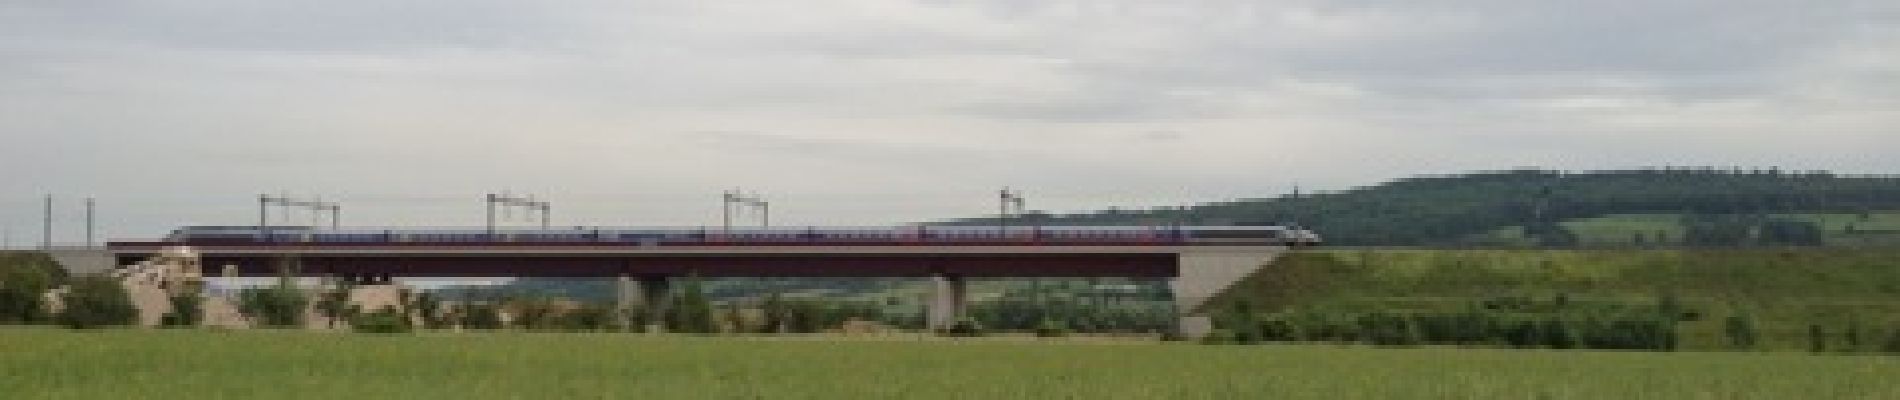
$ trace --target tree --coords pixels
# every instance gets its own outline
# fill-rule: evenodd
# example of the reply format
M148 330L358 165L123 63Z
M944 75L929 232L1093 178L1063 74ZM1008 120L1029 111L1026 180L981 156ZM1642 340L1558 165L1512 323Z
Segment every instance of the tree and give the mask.
M1684 229L1683 244L1698 246L1737 246L1746 244L1756 226L1752 222L1750 217L1726 214L1692 214L1684 217L1681 223Z
M69 291L62 296L63 310L58 317L59 323L70 328L81 329L134 324L138 316L138 310L131 300L122 283L108 277L85 277L71 281Z
M460 318L459 322L463 328L485 330L499 329L503 327L498 307L492 304L473 302L465 302L458 307L459 311L457 313Z
M343 282L338 282L335 286L319 294L319 298L315 305L316 311L325 318L326 328L334 328L337 321L354 319L355 315L350 312L354 309L349 305L349 296L352 286Z
M1819 225L1812 222L1783 219L1770 219L1761 223L1759 229L1760 234L1759 242L1765 245L1774 245L1815 246L1822 245L1824 234L1822 229Z
M515 327L533 330L550 329L558 327L560 312L554 305L553 299L544 297L530 297L517 299L509 302L509 308L513 317L511 322Z
M781 295L775 291L767 296L760 306L762 315L762 324L757 328L757 333L779 333L784 331L785 323L789 309Z
M1540 247L1552 247L1556 248L1573 247L1581 243L1578 235L1563 225L1550 221L1545 221L1534 224L1527 224L1524 228L1526 234L1532 236Z
M298 327L304 325L304 316L308 301L301 290L296 286L294 277L300 266L299 260L293 257L284 257L277 260L278 280L276 286L245 289L240 294L239 303L240 312L253 320L257 325L265 327Z
M0 324L44 322L48 317L42 295L56 284L54 277L45 270L25 263L7 262L12 260L0 260Z
M784 316L782 320L784 324L783 331L791 333L814 333L823 330L829 323L824 307L815 301L808 299L800 299L785 302Z
M699 278L691 277L686 279L676 297L668 313L667 323L669 331L687 333L717 333L717 328L710 302L705 296Z
M440 296L430 291L424 291L417 294L414 307L426 329L442 329L448 327L452 322L443 306Z

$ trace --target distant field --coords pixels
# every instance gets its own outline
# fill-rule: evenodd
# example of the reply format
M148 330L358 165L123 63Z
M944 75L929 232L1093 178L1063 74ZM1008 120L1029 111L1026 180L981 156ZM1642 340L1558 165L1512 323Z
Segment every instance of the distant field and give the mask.
M248 398L354 399L705 398L1103 399L1236 398L1381 399L1391 398L1498 399L1900 398L1900 357L1819 356L1791 353L1638 353L1152 344L1013 343L996 342L771 341L707 338L659 338L594 334L485 334L388 337L292 332L119 331L79 333L45 329L0 329L0 396L13 399L166 398L189 399Z
M1672 242L1683 237L1679 222L1682 214L1659 214L1617 214L1566 221L1561 224L1577 234L1583 245L1607 245L1618 246L1632 244L1635 236L1639 234L1652 243L1660 237ZM1881 211L1871 213L1864 219L1858 214L1779 214L1778 216L1815 222L1822 228L1828 245L1860 246L1883 245L1900 245L1900 211ZM1521 227L1508 227L1472 236L1473 241L1492 243L1511 243L1527 245L1533 242L1524 236ZM1851 225L1856 230L1852 234L1846 229Z

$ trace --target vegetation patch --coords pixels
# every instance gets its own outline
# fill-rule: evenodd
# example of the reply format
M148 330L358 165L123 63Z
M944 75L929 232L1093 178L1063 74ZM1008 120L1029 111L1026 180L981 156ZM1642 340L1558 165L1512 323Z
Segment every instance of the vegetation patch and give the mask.
M1499 321L1538 320L1541 332L1561 325L1569 335L1588 335L1588 327L1647 324L1649 319L1668 326L1677 343L1669 348L1714 350L1739 348L1799 350L1818 340L1830 351L1878 351L1877 339L1900 334L1900 248L1833 249L1555 250L1327 250L1295 252L1239 283L1210 305L1209 311L1225 317L1224 330L1242 336L1258 331L1253 324L1291 324L1296 331L1350 331L1352 341L1365 341L1381 327L1403 324L1413 329L1419 343L1440 344L1448 341L1423 329L1452 320L1466 321L1468 330L1490 332L1482 344L1514 345L1508 334L1498 334ZM1336 334L1321 341L1341 341ZM1809 326L1820 326L1818 337Z

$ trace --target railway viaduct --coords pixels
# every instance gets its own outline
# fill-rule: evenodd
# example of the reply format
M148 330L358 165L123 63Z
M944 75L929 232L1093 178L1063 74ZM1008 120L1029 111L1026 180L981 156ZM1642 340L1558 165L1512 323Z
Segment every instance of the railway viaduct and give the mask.
M1234 283L1272 262L1288 248L1282 244L1250 243L1220 244L1155 243L960 243L804 245L761 243L702 243L690 245L658 245L653 243L433 242L330 243L316 242L270 243L194 243L187 241L116 241L102 249L55 252L55 256L79 272L135 263L171 247L187 246L199 256L208 276L274 276L279 258L294 257L301 263L299 273L376 283L402 277L576 277L616 279L622 308L639 301L649 312L662 313L671 281L684 277L906 277L931 279L934 289L926 314L932 327L944 327L964 315L968 278L1101 277L1168 278L1184 334L1196 338L1211 329L1211 320L1199 310L1208 300Z

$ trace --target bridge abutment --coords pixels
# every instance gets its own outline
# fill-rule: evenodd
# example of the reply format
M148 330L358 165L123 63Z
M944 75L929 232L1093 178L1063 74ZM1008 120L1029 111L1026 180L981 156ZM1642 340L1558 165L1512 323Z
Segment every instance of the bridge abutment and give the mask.
M1181 253L1178 257L1178 276L1170 281L1177 312L1176 330L1184 337L1198 339L1211 333L1213 324L1206 308L1211 300L1227 290L1236 283L1271 263L1285 252L1285 248L1198 249Z

